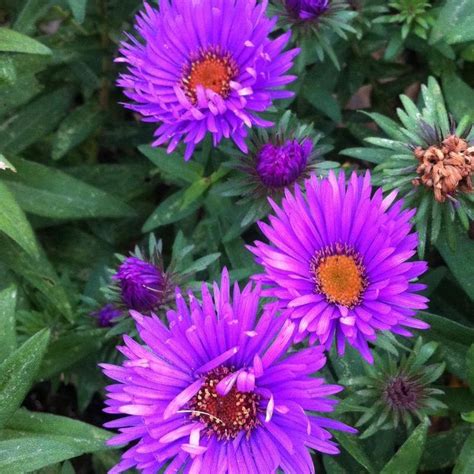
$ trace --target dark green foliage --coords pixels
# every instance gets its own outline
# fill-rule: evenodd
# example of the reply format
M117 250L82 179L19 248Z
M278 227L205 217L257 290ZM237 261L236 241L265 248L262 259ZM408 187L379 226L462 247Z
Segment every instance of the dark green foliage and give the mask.
M113 329L98 328L90 313L104 303L103 288L110 284L110 269L117 268L117 254L127 255L137 246L146 249L152 231L161 242L164 264L182 277L184 288L215 279L227 265L232 279L245 281L259 270L245 245L261 237L255 222L269 210L265 202L253 200L235 163L240 155L229 141L216 149L206 140L187 164L180 149L168 156L164 149L151 148L154 126L141 122L119 104L125 98L114 84L122 67L114 63L124 30L131 31L134 14L142 5L142 0L0 0L0 472L74 473L85 472L103 473L117 462L118 454L103 445L111 434L101 429L105 380L96 363L116 361L119 335L134 328L127 315ZM318 470L329 474L426 472L466 474L474 471L474 299L473 194L456 195L459 206L438 203L424 188L414 192L412 181L416 176L416 162L410 145L428 145L425 125L444 136L452 129L472 141L474 114L474 0L336 0L334 14L292 38L303 49L295 65L294 99L282 101L268 114L286 130L290 114L300 127L293 133L318 136L316 172L324 176L331 167L362 171L368 168L386 192L397 188L408 206L417 207L414 224L420 236L419 252L430 264L424 279L431 308L419 316L432 326L422 334L423 342L407 341L389 334L377 340L375 365L369 368L351 348L342 359L332 350L324 374L329 381L348 385L335 416L354 426L359 419L362 437L334 434L342 448L340 457L313 456ZM374 399L383 368L397 371L401 366L419 373L430 390L428 408L400 423L390 422ZM281 11L282 1L274 0L270 8ZM273 131L258 132L260 139ZM280 28L290 27L281 19Z

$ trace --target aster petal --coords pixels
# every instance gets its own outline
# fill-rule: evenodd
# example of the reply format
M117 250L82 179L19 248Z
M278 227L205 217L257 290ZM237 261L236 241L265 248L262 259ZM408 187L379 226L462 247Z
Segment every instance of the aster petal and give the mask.
M198 392L204 382L200 379L199 379L177 395L168 405L165 410L163 415L163 419L166 420L172 416L184 405Z
M238 347L234 347L221 354L220 356L216 357L203 365L195 372L202 373L207 372L215 368L220 365L221 365L237 353L239 349Z

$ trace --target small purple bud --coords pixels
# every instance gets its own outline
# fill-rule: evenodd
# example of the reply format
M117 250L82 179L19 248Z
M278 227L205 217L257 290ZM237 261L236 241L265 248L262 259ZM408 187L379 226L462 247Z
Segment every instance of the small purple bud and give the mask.
M115 319L119 318L122 314L121 310L120 310L113 305L109 303L104 306L99 310L92 313L91 314L97 321L98 326L104 328L113 326Z
M330 0L285 0L285 6L289 14L295 18L304 21L309 21L314 20L318 18L328 10L330 5Z
M267 144L263 145L257 155L257 163L256 170L263 184L268 187L272 188L287 187L296 181L304 171L313 148L312 140L306 139L301 144L296 140L289 140L282 145Z
M129 257L124 260L117 272L112 278L118 282L121 290L122 301L128 309L143 312L156 311L159 306L163 303L166 286L166 277L160 269L154 265L135 257Z

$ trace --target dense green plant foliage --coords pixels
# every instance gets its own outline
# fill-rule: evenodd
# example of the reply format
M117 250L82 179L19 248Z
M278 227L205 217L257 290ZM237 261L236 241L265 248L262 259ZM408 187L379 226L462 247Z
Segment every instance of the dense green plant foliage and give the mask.
M290 86L296 97L282 100L264 116L278 123L275 129L252 131L248 161L241 167L242 153L227 140L215 149L207 138L198 146L191 161L185 163L181 147L169 156L164 148L152 148L154 127L120 105L125 99L115 83L124 66L114 62L124 31L130 31L142 0L0 0L0 473L104 473L117 463L121 453L104 445L111 434L100 426L110 418L102 413L105 379L97 364L119 360L115 348L124 332L134 336L134 326L124 310L114 327L99 327L92 314L116 297L117 287L110 277L125 256L136 250L139 256L156 259L184 289L196 287L196 282L217 280L224 265L234 281L245 282L260 269L245 246L262 237L256 223L270 211L264 193L244 173L252 163L252 149L270 137L276 141L293 129L292 140L315 139L310 170L325 177L330 169L371 170L376 184L388 192L395 188L417 212L413 222L420 236L419 255L429 262L429 271L421 277L430 301L429 310L418 315L432 327L409 340L386 334L376 341L374 366L370 366L350 347L343 359L332 349L323 373L329 382L345 385L335 417L359 429L363 437L334 433L343 453L336 457L313 455L316 471L330 474L426 472L466 474L474 470L474 295L473 194L465 193L455 207L435 200L429 188L412 187L417 175L413 151L406 145L429 147L426 131L446 137L452 130L472 143L474 116L474 0L337 0L331 16L305 30L281 17L278 28L295 30L292 41L303 49L294 66L297 80ZM401 374L425 390L426 402L410 412L393 415L384 404L384 382ZM281 11L282 1L271 2L271 12Z

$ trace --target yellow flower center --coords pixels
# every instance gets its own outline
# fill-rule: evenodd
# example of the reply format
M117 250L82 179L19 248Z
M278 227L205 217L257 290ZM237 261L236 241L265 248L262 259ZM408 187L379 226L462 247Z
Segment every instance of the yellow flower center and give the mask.
M329 248L317 253L311 262L311 270L316 286L316 292L324 295L328 302L348 307L353 307L358 304L367 285L365 275L365 271L360 258L356 252L337 244L335 249Z

